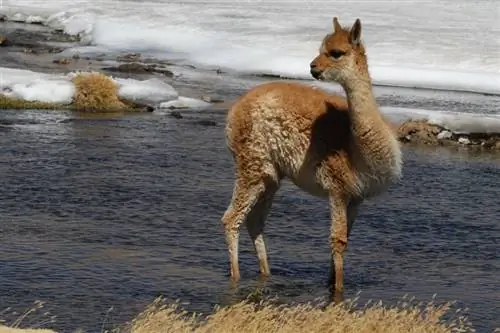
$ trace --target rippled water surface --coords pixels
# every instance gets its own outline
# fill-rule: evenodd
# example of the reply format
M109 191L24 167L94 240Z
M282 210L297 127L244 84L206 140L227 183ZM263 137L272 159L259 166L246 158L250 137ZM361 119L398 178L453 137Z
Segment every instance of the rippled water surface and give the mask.
M240 292L234 297L228 288L226 252L220 220L232 193L232 162L223 140L224 109L178 119L159 114L109 118L80 118L64 114L32 117L29 112L2 112L0 130L0 310L9 306L21 311L38 299L46 301L48 309L59 317L55 327L65 330L81 327L89 331L98 332L109 308L113 307L108 320L109 325L127 321L160 294L172 299L180 299L189 310L208 312L215 303L226 304L250 291L257 283L257 265L246 232L242 233L241 264L243 279ZM429 301L435 292L439 301L453 300L470 309L470 316L479 332L488 332L499 325L500 245L500 161L499 157L444 150L418 150L405 148L406 163L403 180L383 196L365 204L354 227L346 262L346 297L352 297L360 290L362 299L381 299L391 302L407 294ZM304 301L327 296L326 279L329 267L328 231L329 227L327 202L297 191L291 184L285 184L278 194L268 221L267 232L272 277L265 290L288 301ZM196 121L200 118L216 121L216 126Z

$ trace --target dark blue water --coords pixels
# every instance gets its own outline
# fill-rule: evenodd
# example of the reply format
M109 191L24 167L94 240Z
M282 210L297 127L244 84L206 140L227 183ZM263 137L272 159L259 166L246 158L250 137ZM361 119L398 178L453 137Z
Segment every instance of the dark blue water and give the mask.
M236 296L228 287L226 250L220 220L232 193L233 165L225 146L223 132L225 110L212 110L197 116L187 113L183 120L158 114L109 118L81 118L60 122L70 115L37 112L35 118L29 113L2 111L0 133L0 310L9 307L21 312L36 300L46 301L46 309L58 316L54 328L66 331L79 328L98 333L105 318L107 327L130 320L158 295L181 300L187 309L208 312L215 303L227 304L246 295L257 285L258 267L245 230L242 234L241 255L242 284ZM393 303L406 294L428 301L436 292L438 301L457 300L459 307L468 307L471 320L479 332L489 332L499 325L500 287L500 157L439 149L405 149L404 179L384 195L364 205L354 226L346 262L346 297L354 297L360 290L362 300L377 299ZM289 301L303 301L327 296L329 212L327 202L297 191L291 184L285 184L278 194L266 228L272 277L266 286L267 292ZM216 122L215 126L198 122L199 118Z

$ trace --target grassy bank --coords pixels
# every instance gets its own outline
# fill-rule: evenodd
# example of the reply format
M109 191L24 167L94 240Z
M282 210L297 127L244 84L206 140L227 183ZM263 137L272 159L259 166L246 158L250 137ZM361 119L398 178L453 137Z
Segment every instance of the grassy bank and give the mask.
M136 112L151 111L144 105L140 105L133 102L120 99L118 92L119 87L110 77L98 72L90 73L78 73L72 80L75 87L75 92L71 104L53 103L48 103L40 101L27 101L0 94L0 109L32 109L55 110L68 110L80 112L104 112L108 113L125 112Z
M183 310L176 304L169 304L158 298L132 321L122 328L117 328L110 331L116 333L255 333L259 332L274 333L378 333L468 333L475 332L467 318L461 315L460 310L451 310L451 303L437 304L432 302L426 303L416 303L411 300L404 300L394 306L385 306L382 302L369 304L363 307L358 307L352 302L345 302L340 305L330 305L322 308L310 304L298 305L278 305L267 302L254 302L244 301L228 307L216 308L213 313L207 316L191 314ZM46 330L15 329L0 325L0 333L56 333Z
M439 305L431 303L421 304L402 303L395 307L388 307L380 303L369 305L364 308L355 310L350 302L339 306L331 306L321 309L310 304L290 306L286 305L278 306L267 303L258 304L246 302L242 302L229 307L216 309L213 313L201 321L196 317L180 310L176 305L162 305L158 300L136 318L131 324L130 333L168 333L172 332L185 333L207 333L211 332L224 333L252 333L256 332L281 333L319 332L324 333L409 333L413 332L424 333L443 333L474 332L466 318L455 313L455 318L446 320L442 319L451 312L449 304Z

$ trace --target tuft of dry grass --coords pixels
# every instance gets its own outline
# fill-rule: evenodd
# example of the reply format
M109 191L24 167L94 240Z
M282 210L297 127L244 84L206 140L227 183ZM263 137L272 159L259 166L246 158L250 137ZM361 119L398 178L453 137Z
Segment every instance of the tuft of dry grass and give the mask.
M75 76L72 81L75 86L76 90L73 100L73 106L76 110L86 112L117 112L129 110L131 108L121 101L118 95L118 86L110 77L98 72L93 72L89 73L81 73Z
M304 332L341 333L471 333L475 331L465 316L461 316L459 312L453 313L455 318L444 320L444 316L449 314L451 303L440 305L430 302L426 304L414 304L408 301L403 302L393 307L384 306L381 302L358 309L354 309L354 303L345 302L339 305L331 305L321 309L310 304L300 305L274 305L268 302L254 303L244 301L228 307L216 309L212 314L205 318L187 312L180 309L177 304L162 304L161 298L157 300L131 322L130 333L255 333L259 332L272 333L299 333Z
M12 109L16 110L23 109L39 109L46 110L68 108L63 105L60 105L52 103L48 103L37 101L27 101L20 99L10 97L0 94L0 109Z
M6 96L0 93L0 109L29 110L27 109L54 110L69 110L81 112L106 113L140 112L149 111L146 105L142 105L132 101L125 101L120 99L118 93L118 86L115 81L102 73L98 72L82 72L75 75L71 80L75 86L75 94L71 104L49 103L38 101L27 101L20 99Z
M25 329L13 328L5 326L0 325L0 333L57 333L53 331L46 329Z
M10 308L0 311L1 317L8 315L16 318L10 323L8 323L4 320L0 320L0 333L57 333L48 329L35 328L55 322L55 316L51 315L49 311L44 311L44 302L40 301L35 301L32 306L22 313L13 312L9 314ZM21 324L32 328L20 328Z
M269 301L254 302L246 300L227 307L216 307L211 315L191 314L179 307L178 303L166 303L162 298L158 298L133 320L124 327L104 331L104 322L101 332L125 333L291 333L432 333L471 333L475 331L466 316L462 315L460 309L452 311L452 303L438 304L433 301L425 303L417 303L412 299L405 298L395 306L386 306L381 301L377 303L368 303L362 307L357 306L356 300L346 301L338 305L316 306L310 303L298 305L278 305ZM27 320L43 307L43 303L35 301L35 306L19 315L13 323L7 326L0 325L0 333L57 333L46 329L19 329L21 322L27 327L39 327L53 321L54 317L49 315L49 319L38 322ZM84 333L79 330L74 332Z

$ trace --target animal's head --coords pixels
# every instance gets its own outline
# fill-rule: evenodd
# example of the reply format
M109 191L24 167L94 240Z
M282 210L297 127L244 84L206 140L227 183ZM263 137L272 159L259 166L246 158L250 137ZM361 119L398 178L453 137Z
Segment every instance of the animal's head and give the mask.
M326 81L333 81L345 85L350 80L361 78L361 76L367 74L367 61L365 53L365 49L361 40L361 23L359 19L355 21L351 28L345 28L340 25L337 17L333 17L333 33L326 35L322 42L319 51L319 55L310 63L310 71L312 76L316 79Z

